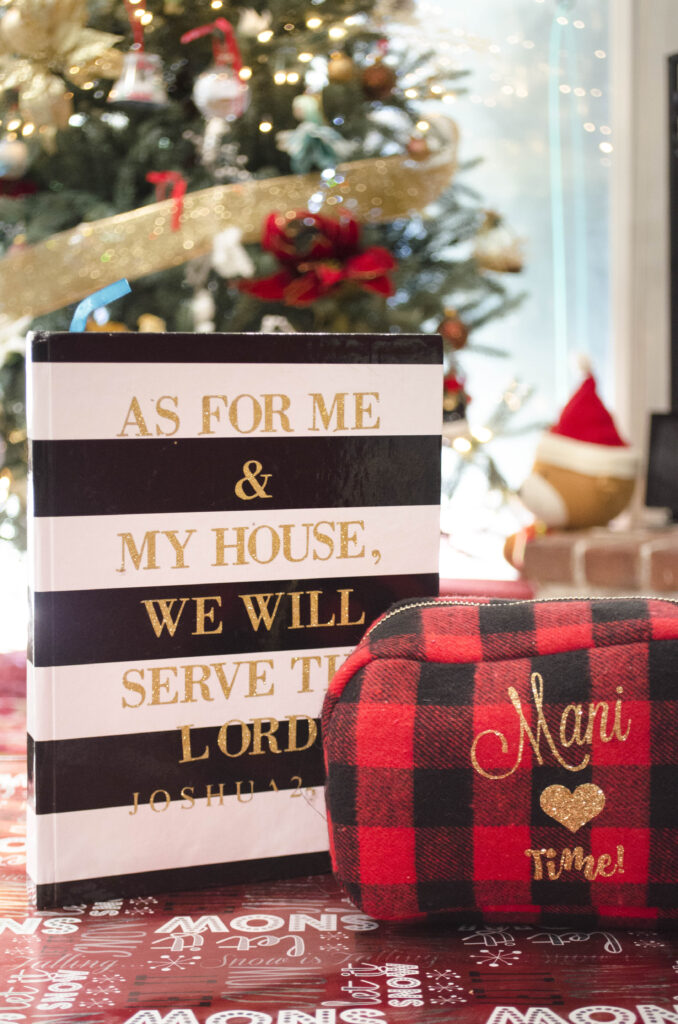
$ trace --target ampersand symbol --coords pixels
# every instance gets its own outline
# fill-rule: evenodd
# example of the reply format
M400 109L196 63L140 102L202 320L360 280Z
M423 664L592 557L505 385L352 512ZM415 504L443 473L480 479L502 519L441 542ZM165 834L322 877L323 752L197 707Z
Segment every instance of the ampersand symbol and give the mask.
M268 481L273 474L267 473L262 473L262 464L256 460L249 460L243 465L242 469L244 476L235 484L235 494L241 499L246 501L251 500L256 497L263 498L272 498L273 496L267 493L265 489ZM244 484L250 485L245 492Z

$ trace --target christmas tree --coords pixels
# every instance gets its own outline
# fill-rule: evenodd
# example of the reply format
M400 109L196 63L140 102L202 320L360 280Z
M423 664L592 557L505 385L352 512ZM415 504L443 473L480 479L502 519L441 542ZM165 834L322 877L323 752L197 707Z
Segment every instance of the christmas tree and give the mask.
M448 111L463 91L462 71L442 70L434 56L389 44L388 27L403 5L385 0L237 0L225 7L223 0L7 0L0 8L0 469L0 536L22 544L25 459L22 338L27 327L67 330L75 301L118 277L132 278L133 292L114 306L115 325L103 310L90 322L91 329L218 331L441 332L446 350L445 416L463 421L466 398L458 354L487 319L505 313L517 301L506 292L502 273L520 270L520 253L501 234L500 218L485 209L456 171L456 130Z

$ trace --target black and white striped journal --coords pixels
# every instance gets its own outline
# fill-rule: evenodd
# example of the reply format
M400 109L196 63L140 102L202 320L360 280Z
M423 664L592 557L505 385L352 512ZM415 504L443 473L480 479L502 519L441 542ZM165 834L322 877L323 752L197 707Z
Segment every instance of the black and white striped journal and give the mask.
M30 343L28 403L32 479L30 536L33 631L29 670L29 868L39 907L151 891L315 872L328 867L318 715L329 679L373 619L397 598L437 594L442 373L440 339L422 336L59 334L36 333Z

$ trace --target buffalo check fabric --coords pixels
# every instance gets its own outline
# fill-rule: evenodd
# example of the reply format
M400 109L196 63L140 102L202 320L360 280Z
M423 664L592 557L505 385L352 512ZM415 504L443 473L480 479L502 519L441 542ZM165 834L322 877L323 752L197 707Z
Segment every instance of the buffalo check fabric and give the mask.
M678 604L662 600L623 598L518 602L444 599L399 602L376 622L332 681L322 710L330 845L334 871L353 900L367 913L379 919L410 919L444 912L460 921L660 927L678 927Z

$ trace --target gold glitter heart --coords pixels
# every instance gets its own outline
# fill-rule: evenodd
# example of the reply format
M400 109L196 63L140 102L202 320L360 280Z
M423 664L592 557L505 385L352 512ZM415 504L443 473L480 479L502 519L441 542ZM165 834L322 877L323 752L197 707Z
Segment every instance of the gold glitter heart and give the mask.
M584 825L600 814L605 805L605 794L599 787L593 784L587 783L579 786L572 792L562 785L552 785L546 788L540 795L540 806L545 813L574 833Z

